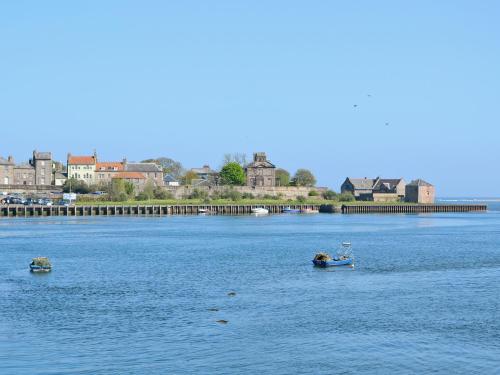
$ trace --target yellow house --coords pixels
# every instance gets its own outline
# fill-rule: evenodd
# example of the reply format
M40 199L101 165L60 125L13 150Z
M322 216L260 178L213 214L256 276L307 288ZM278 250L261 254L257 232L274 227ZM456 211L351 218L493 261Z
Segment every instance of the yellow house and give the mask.
M97 159L96 152L93 156L74 156L68 153L67 164L67 169L68 179L72 178L83 181L89 185L96 183L95 174Z

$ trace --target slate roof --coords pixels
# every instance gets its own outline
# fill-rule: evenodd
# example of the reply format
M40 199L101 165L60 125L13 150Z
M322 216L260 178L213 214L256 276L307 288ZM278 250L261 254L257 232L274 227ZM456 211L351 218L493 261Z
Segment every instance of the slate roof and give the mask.
M353 185L356 190L369 190L373 189L373 187L376 181L376 179L364 178L351 178L347 177L348 181Z
M374 192L375 191L382 191L395 192L396 190L397 185L403 180L402 178L398 179L384 179L378 178L375 183L373 187Z
M56 172L55 171L54 178L57 179L67 179L67 175L66 173Z
M414 186L433 186L433 185L421 179L417 179L412 181L407 185Z
M254 160L245 167L248 168L277 168L274 164L267 160L267 158L266 153L262 152L256 152L258 153L254 153Z
M34 170L34 167L31 165L27 163L23 163L18 165L17 165L13 168L18 169L29 169Z
M201 174L217 174L217 172L216 171L211 169L210 166L206 165L201 168L192 168L191 171L195 173L200 175Z
M154 163L127 163L125 166L124 170L128 172L163 172L162 168L158 165Z

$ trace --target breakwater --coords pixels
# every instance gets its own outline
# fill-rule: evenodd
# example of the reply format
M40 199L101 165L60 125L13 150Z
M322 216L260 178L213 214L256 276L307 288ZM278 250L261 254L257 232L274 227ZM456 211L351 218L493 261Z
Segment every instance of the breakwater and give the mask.
M68 206L33 206L13 205L0 207L0 217L39 217L62 216L153 216L176 215L195 215L206 209L206 213L217 215L235 215L250 214L253 208L260 207L265 207L273 214L280 213L286 208L298 209L304 211L317 211L325 213L359 214L376 213L399 214L432 213L457 213L483 211L487 210L487 205L376 205L348 205L338 206L329 204L325 205L304 204L300 205L289 205L277 204L275 205L90 205Z
M488 206L483 204L479 205L453 205L433 204L401 205L394 204L396 205L343 205L340 211L344 214L356 214L379 213L402 214L431 213L460 213L482 211L486 211Z
M316 205L305 204L303 205L95 205L63 206L23 206L21 205L0 207L0 217L32 217L55 216L153 216L176 215L190 215L199 214L201 210L206 210L206 213L218 215L229 215L250 214L253 208L264 207L268 209L270 213L281 213L283 209L289 207L293 209L308 210L319 210L320 206Z

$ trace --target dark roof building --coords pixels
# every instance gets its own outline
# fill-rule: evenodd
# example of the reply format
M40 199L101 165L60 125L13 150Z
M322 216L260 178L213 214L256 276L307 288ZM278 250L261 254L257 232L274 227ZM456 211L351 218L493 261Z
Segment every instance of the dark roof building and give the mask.
M247 186L258 187L272 187L276 186L276 166L267 159L266 153L262 152L254 153L254 160L249 164L245 167Z

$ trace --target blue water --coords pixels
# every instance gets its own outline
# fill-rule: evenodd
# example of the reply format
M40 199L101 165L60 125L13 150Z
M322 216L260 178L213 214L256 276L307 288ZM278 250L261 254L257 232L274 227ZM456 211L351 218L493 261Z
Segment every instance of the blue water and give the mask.
M346 374L448 374L500 374L500 203L492 202L489 213L410 215L277 215L266 217L209 216L146 218L49 218L0 220L0 374ZM325 270L312 268L310 261L316 250L333 248L344 239L352 241L356 259L355 270ZM33 275L26 270L31 257L42 255L50 257L55 270L49 275ZM215 322L221 319L229 321L226 325Z

